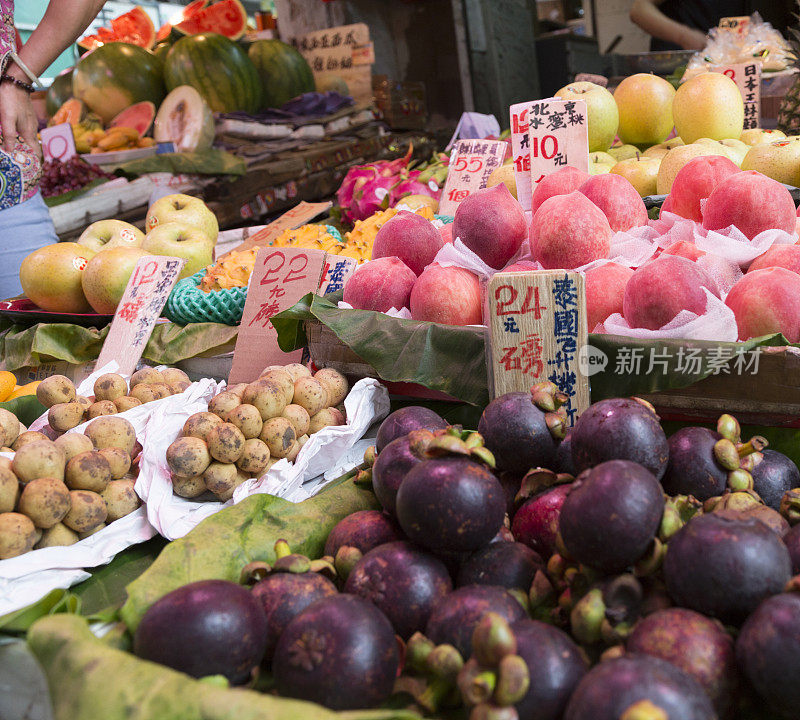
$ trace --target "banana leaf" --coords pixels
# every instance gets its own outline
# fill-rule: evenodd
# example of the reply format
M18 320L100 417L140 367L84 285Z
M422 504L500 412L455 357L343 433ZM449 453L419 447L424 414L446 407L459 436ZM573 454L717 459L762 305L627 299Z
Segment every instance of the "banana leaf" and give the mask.
M43 618L35 623L28 634L28 644L47 677L55 720L75 720L79 718L102 718L106 720L224 720L354 720L417 720L419 716L405 711L381 710L337 713L311 703L277 697L243 689L230 689L195 679L110 646L93 636L85 619L74 615L57 615Z
M25 395L18 398L0 403L0 407L13 413L24 425L28 426L48 409L39 402L35 395Z
M246 165L243 159L222 150L211 148L203 151L158 154L130 161L117 166L115 170L116 174L128 176L139 176L149 173L166 172L176 175L186 174L243 176L246 171Z
M97 359L108 331L108 327L100 329L83 327L66 323L41 323L28 327L9 323L6 319L0 322L0 352L3 368L11 371L55 361L63 361L73 364L80 364ZM181 360L206 354L215 354L232 350L238 328L216 323L197 323L183 327L166 321L155 326L143 354L143 358L157 364L173 364Z
M127 587L128 599L119 613L130 630L134 631L145 612L154 602L174 589L195 581L214 578L238 581L242 569L248 562L260 560L274 562L274 544L279 539L285 539L293 550L313 558L321 556L327 536L336 523L344 517L359 510L379 508L378 502L371 491L360 488L351 481L355 471L344 476L316 496L297 504L267 494L257 494L206 519L185 536L167 545L153 564Z

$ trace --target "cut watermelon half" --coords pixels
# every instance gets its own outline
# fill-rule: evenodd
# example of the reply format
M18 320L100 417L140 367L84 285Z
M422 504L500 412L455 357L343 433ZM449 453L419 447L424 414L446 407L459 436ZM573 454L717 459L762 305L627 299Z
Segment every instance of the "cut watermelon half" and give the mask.
M146 135L153 123L155 117L156 111L155 105L149 101L143 101L130 106L122 111L111 120L110 127L126 127L136 129L142 137Z
M237 40L243 36L247 27L247 20L246 11L239 0L221 0L213 4L196 10L192 16L187 18L174 27L183 35L194 35L209 32L221 34L233 40Z
M169 93L160 106L155 120L154 137L157 142L174 142L178 152L192 152L210 148L214 139L215 127L212 112L197 90L190 86L186 85L177 87Z
M169 23L165 23L158 31L156 35L156 43L160 43L168 40L171 34L173 26Z
M146 49L152 48L156 39L156 33L154 25L148 14L141 7L137 6L130 11L116 18L111 21L111 28L100 27L95 34L86 36L77 43L82 49L91 50L100 45L111 42L123 42L140 46Z
M187 19L194 16L198 11L206 7L208 3L208 0L194 0L187 5L186 5L182 12L183 19Z

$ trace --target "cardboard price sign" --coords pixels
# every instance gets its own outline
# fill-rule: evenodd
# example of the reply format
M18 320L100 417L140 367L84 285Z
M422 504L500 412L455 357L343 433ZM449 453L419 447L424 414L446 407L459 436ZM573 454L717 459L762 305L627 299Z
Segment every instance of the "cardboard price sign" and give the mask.
M587 337L584 278L579 273L559 271L497 273L490 279L487 290L493 397L516 391L528 391L534 384L550 380L569 398L566 408L570 426L576 417L589 406L589 382L579 365L586 355Z
M510 108L510 123L512 143L512 159L516 183L518 200L526 212L530 211L532 191L531 184L531 171L530 144L528 118L531 102L513 104Z
M69 123L65 123L42 129L40 133L42 149L44 158L47 161L56 159L64 162L77 155L77 152L72 128Z
M587 109L585 101L581 100L574 101L549 98L531 103L528 116L528 124L531 188L535 190L536 185L548 175L568 165L588 173L589 159Z
M229 383L250 382L258 377L264 367L274 364L284 364L301 361L302 351L284 353L278 345L276 331L270 321L273 316L293 305L309 292L316 293L319 287L326 255L325 251L296 248L275 248L267 247L259 250L250 280L246 302L235 347Z
M98 358L97 368L113 360L119 364L121 374L131 375L140 359L154 327L186 261L178 258L166 256L147 256L139 259L129 280Z
M449 170L439 205L439 214L453 216L460 203L475 191L485 188L489 177L493 170L502 165L505 155L507 142L494 140L460 140L455 144L450 163Z
M724 74L735 82L742 96L744 104L744 120L743 129L753 129L759 127L760 111L761 65L759 61L721 66L712 66L712 71Z
M303 201L251 236L223 257L227 257L232 252L241 252L257 246L266 246L288 229L295 229L309 222L314 218L330 209L333 202L310 203Z
M324 266L321 274L318 295L322 296L342 290L346 281L356 270L358 263L356 259L330 254L326 255Z

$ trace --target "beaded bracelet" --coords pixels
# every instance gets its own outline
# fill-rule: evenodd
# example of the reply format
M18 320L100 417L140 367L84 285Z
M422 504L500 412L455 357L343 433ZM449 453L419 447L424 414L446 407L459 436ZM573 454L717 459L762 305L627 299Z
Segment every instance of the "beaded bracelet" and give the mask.
M35 89L33 85L19 80L18 79L6 74L0 75L0 83L5 82L10 82L16 86L29 94L33 93Z

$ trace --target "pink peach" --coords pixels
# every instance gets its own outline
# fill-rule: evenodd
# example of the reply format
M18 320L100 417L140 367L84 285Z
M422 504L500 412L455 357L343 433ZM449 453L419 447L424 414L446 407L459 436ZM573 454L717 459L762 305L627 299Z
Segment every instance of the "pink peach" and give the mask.
M800 245L774 245L761 255L754 260L749 267L748 273L771 267L781 267L796 273L800 275Z
M452 233L453 237L459 239L488 265L495 269L501 268L515 255L526 236L527 225L523 209L504 184L500 184L477 191L461 202L455 212Z
M580 192L574 191L569 194L552 196L543 202L533 219L530 229L530 244L532 258L540 263L546 269L573 269L608 256L612 234L607 218L599 208Z
M528 260L520 260L502 269L502 272L506 272L535 271L540 269L535 262Z
M393 307L397 309L408 307L410 295L417 278L413 271L409 268L397 257L383 257L368 262L358 267L346 283L344 287L343 300L357 309L385 312Z
M531 212L535 214L544 201L554 196L568 194L578 189L590 176L586 173L576 168L570 166L566 166L545 177L535 186L532 197Z
M703 212L703 226L710 230L721 230L732 225L738 228L748 239L752 239L762 231L770 229L780 229L792 234L795 230L796 216L795 206L790 193L785 187L776 181L756 171L742 171L729 177L717 186L706 201Z
M423 217L408 211L400 211L378 230L373 244L372 259L387 257L399 257L417 276L432 262L444 243L440 234L433 224Z
M622 313L625 290L628 281L634 272L631 268L615 263L607 263L587 270L585 274L585 288L587 319L587 327L590 333L599 324L604 322L608 317L615 313Z
M646 263L635 271L626 285L623 303L623 315L631 327L657 330L666 325L682 311L687 310L700 315L705 312L707 300L703 287L718 295L716 285L711 277L695 263L683 257L663 254L657 258Z
M749 272L732 288L725 301L735 314L740 341L775 333L781 333L792 343L800 342L800 276L782 267L774 267Z
M680 240L673 243L663 250L661 254L664 255L673 255L683 257L692 261L694 261L706 254L704 251L699 250L694 243L686 240Z
M644 202L636 189L625 177L612 173L604 173L592 176L579 187L579 191L595 204L605 215L613 232L625 231L635 227L646 225L648 221L648 214Z
M447 224L443 225L439 228L439 232L444 243L452 243L454 239L452 232L453 227L451 222Z
M478 325L482 323L482 293L479 279L474 273L462 268L451 266L444 267L436 263L428 266L415 282L410 299L410 311L413 319L452 325Z
M727 157L719 156L700 156L689 161L676 175L669 195L671 211L681 216L702 223L701 201L709 197L715 188L723 181L732 175L741 172L740 168Z

